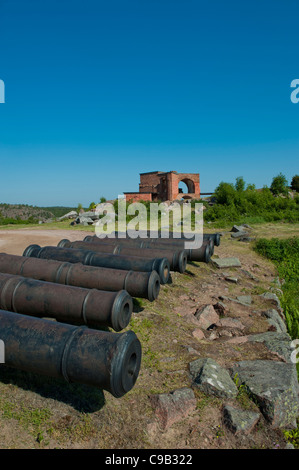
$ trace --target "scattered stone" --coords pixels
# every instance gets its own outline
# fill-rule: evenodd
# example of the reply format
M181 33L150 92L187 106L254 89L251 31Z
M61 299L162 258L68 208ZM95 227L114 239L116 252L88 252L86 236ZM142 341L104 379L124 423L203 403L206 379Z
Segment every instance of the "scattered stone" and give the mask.
M260 334L249 335L248 340L251 342L262 342L270 351L274 353L282 360L286 362L291 363L292 362L291 357L293 350L291 347L291 340L290 336L286 333L268 331Z
M207 339L212 341L218 338L219 338L219 332L215 331L212 331L212 332Z
M159 421L163 429L167 429L176 422L181 420L187 416L191 412L196 409L196 399L193 390L189 388L182 388L174 391L170 393L159 394L150 396L150 400L152 405L155 410L155 414Z
M197 359L189 364L189 369L193 380L193 384L205 393L209 395L210 394L222 398L234 398L238 395L238 390L235 384L231 378L227 370L219 366L220 365L210 358L205 358L203 359Z
M263 415L271 424L275 428L287 428L296 426L296 418L299 412L298 387L297 375L294 373L295 365L282 362L263 360L243 361L236 363L231 370L233 378L237 375L240 384L244 384L251 396L258 405Z
M193 336L194 337L199 340L204 339L205 339L205 336L203 332L200 328L196 328L198 329L193 330L192 334Z
M255 237L250 237L246 235L244 235L240 237L239 240L239 241L246 242L250 242L255 240Z
M238 278L234 277L227 276L226 278L225 276L225 280L226 280L233 283L237 284L238 282Z
M293 444L288 442L285 446L284 449L295 449L294 445Z
M76 211L71 211L62 216L58 218L59 221L67 219L72 219L77 217L78 215Z
M253 275L253 274L246 270L243 269L239 270L251 279L257 282L259 282L259 278Z
M230 232L238 233L239 232L243 232L243 230L244 226L242 225L240 226L234 225L231 230Z
M214 305L213 306L215 311L220 315L225 315L225 314L228 310L227 306L223 303L220 301L219 301Z
M219 320L219 316L216 312L213 306L214 305L206 305L196 310L195 315L196 318L200 327L205 329L209 328L212 324L216 324Z
M237 296L237 300L241 303L243 304L250 305L252 302L252 297L249 295L240 295L242 296Z
M238 319L236 319L229 317L225 317L227 318L223 318L218 321L217 326L223 327L227 328L238 329L242 331L246 328L245 327Z
M260 414L252 411L238 409L227 404L223 409L224 421L227 427L235 434L239 434L241 433L246 435L250 433L259 420L260 418Z
M248 237L248 233L244 231L238 231L240 232L236 232L231 234L231 238L237 239L240 238L244 237Z
M248 342L248 336L240 336L238 337L234 337L231 339L227 341L227 343L234 344L240 344Z
M237 303L244 306L248 306L251 304L244 302L243 302L239 300L235 299L222 295L218 297L220 298L218 299L225 300L226 300ZM239 296L242 297L248 297L246 296Z
M240 267L241 265L239 258L231 257L229 258L222 258L214 259L213 258L212 263L219 268L236 267Z
M275 328L277 332L286 333L287 333L287 329L286 325L279 314L277 310L273 309L269 309L266 311L262 312L262 315L268 319L268 323Z
M260 297L261 297L268 300L272 300L278 309L279 308L281 311L281 305L279 299L275 293L269 292L267 292L260 295Z

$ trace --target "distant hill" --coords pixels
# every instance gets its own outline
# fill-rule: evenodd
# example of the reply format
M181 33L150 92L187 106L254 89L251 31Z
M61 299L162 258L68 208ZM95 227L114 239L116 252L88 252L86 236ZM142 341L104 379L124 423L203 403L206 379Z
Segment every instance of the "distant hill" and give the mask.
M60 217L66 213L72 210L77 210L72 207L54 206L48 207L44 207L32 206L24 204L14 204L0 203L0 224L15 223L37 223L40 221L45 221L49 219L54 219Z

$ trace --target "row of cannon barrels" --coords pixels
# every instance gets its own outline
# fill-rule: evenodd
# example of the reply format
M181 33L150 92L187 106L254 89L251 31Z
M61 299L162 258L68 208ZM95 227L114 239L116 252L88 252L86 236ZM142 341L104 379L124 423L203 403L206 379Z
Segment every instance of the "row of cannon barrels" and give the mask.
M220 240L216 234L205 236L201 247L185 250L185 240L172 236L168 239L161 238L130 239L116 233L116 238L106 238L100 239L96 236L88 236L82 241L61 240L57 247L33 245L27 247L22 256L0 253L0 339L5 345L5 365L36 373L64 379L68 382L81 383L100 388L109 392L116 397L121 397L133 387L139 374L142 353L140 341L133 331L120 332L129 325L133 308L133 297L145 298L152 302L157 299L161 285L170 281L170 271L184 273L188 261L209 262L215 246L219 246ZM106 329L112 328L114 333Z

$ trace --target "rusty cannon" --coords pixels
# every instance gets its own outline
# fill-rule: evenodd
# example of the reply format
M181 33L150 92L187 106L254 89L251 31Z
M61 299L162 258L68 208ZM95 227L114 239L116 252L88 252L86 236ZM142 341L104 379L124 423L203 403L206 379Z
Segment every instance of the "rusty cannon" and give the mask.
M72 242L73 247L75 243L79 248L84 242L86 247L88 242L91 245L96 245L105 249L105 246L110 245L133 248L137 246L141 249L149 249L164 250L164 252L168 252L172 253L177 253L184 252L184 257L191 261L209 262L214 252L214 243L212 239L210 239L203 241L201 246L197 248L186 248L184 243L189 240L179 239L155 238L144 238L146 239L139 238L135 239L125 238L100 238L96 236L86 236L83 242ZM69 240L61 240L58 246L71 246ZM179 270L179 272L184 272L184 270ZM97 248L99 251L101 248Z
M103 243L92 243L81 241L72 242L66 239L62 239L58 244L58 247L63 247L87 250L91 250L95 252L129 256L136 256L144 258L167 258L170 266L170 270L182 273L185 271L187 262L187 253L181 248L177 249L175 248L166 249L159 246L153 246L151 243L147 244L138 240L129 240L129 244L125 242L115 243L107 241Z
M0 337L4 345L4 363L0 367L8 366L37 374L65 380L70 383L78 383L96 387L109 392L118 399L132 389L137 379L139 373L141 360L141 347L140 342L133 331L129 331L122 333L117 333L92 329L85 326L75 326L46 319L42 319L6 311L0 309Z
M41 247L38 245L29 245L24 251L23 256L45 259L52 259L65 262L76 263L82 263L83 265L119 269L146 272L156 271L159 275L161 284L164 284L168 282L170 274L170 269L169 262L166 257L160 258L155 258L154 256L148 259L135 256L128 256L105 253L96 253L90 250L86 250L69 248L63 248L51 246Z
M172 240L178 240L183 239L190 240L190 241L194 240L194 233L188 233L184 234L183 232L174 232L170 231L166 233L166 237L164 238L168 238ZM214 245L216 246L220 246L221 234L217 232L218 233L204 234L203 235L203 240L206 240L211 239L214 241ZM142 238L145 238L150 237L150 231L142 231L141 229L140 233ZM114 233L117 237L121 238L126 236L126 232L121 232L115 231ZM162 238L162 233L163 233L160 228L159 230L155 232L157 238Z
M54 318L58 321L73 324L82 325L86 325L90 327L111 327L116 331L120 331L128 325L131 317L133 306L133 302L131 296L124 290L117 292L102 291L95 289L89 289L52 283L10 274L0 273L0 309L33 316Z
M43 259L0 253L0 272L22 276L34 279L90 289L97 289L105 291L117 291L126 290L133 297L145 298L153 302L158 297L160 289L160 277L156 271L142 272L87 266L80 263L71 263L48 259Z

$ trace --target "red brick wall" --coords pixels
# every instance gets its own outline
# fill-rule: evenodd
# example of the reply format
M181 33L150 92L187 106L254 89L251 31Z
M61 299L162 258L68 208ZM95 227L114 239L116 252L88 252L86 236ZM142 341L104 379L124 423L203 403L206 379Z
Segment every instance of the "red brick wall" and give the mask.
M145 201L152 201L152 194L150 193L124 193L128 202L138 202L142 200Z

